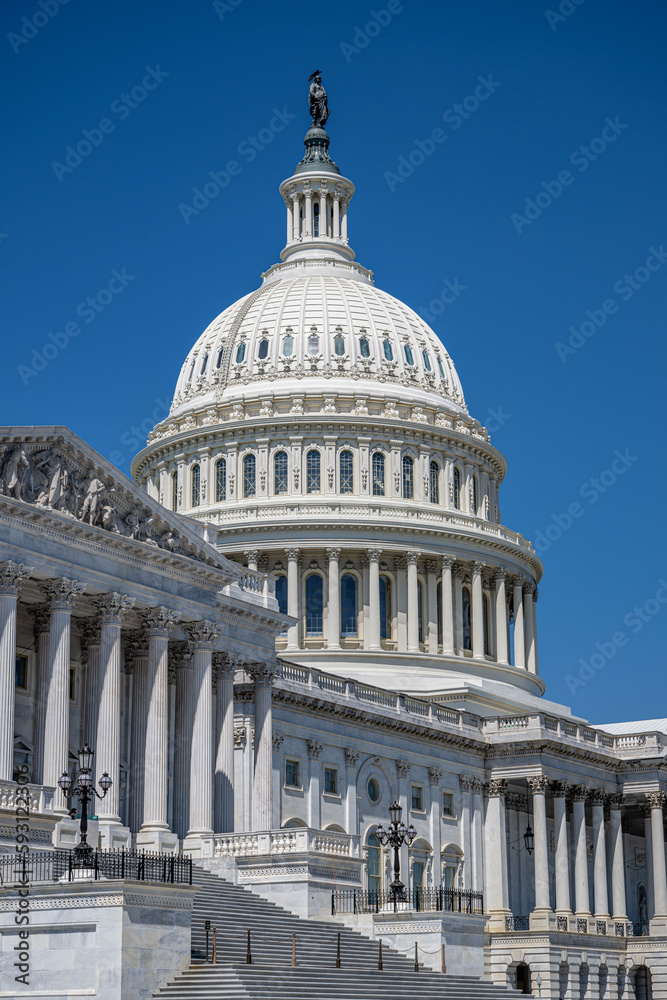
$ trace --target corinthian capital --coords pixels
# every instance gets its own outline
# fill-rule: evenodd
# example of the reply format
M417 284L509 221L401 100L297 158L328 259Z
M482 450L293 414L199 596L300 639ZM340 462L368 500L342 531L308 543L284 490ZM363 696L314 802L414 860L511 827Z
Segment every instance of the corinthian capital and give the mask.
M145 610L143 616L144 626L149 637L167 637L170 631L178 621L179 615L173 610L163 606Z
M264 662L257 662L246 664L245 669L252 677L256 684L263 686L272 686L276 677L280 675L280 668L276 659Z
M50 627L50 612L48 606L39 604L29 607L28 611L34 620L34 632L36 636L41 633L48 632Z
M0 596L18 596L20 586L25 579L29 578L34 569L25 566L24 564L17 564L11 561L0 563Z
M528 777L527 782L534 794L545 794L549 786L549 779L543 775L538 775L540 776Z
M62 610L71 611L73 599L83 593L86 585L64 577L53 580L48 580L43 583L42 588L49 601L51 610Z
M417 565L421 555L420 551L411 550L406 552L406 556L408 565Z
M340 557L341 551L341 547L330 547L326 549L327 560L332 561L338 561Z
M662 809L665 801L665 793L661 791L650 791L645 793L648 804L651 809Z
M182 627L184 632L189 636L191 649L212 650L215 641L219 634L219 629L216 623L208 620L202 620L183 623Z
M109 594L96 598L94 602L100 613L100 618L101 624L109 624L120 625L122 620L123 615L133 607L135 603L135 599L114 592Z
M506 792L508 783L506 779L491 779L488 783L488 793L489 797L497 797L504 796Z

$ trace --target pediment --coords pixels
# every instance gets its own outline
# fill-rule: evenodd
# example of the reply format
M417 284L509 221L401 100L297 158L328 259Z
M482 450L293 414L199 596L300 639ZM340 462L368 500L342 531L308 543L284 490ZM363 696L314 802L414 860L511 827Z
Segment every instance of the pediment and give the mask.
M124 540L142 543L148 556L158 550L173 556L184 556L226 573L230 581L242 576L244 570L224 557L205 538L205 527L166 509L70 430L62 426L48 427L0 427L0 496L31 509L31 517L54 516L109 533L118 543Z

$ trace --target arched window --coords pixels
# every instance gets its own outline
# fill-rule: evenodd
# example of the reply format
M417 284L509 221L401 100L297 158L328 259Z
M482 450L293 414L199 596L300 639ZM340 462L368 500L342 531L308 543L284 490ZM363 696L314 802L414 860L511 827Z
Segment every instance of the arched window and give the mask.
M339 333L334 338L334 351L337 356L341 356L345 354L345 339L343 335Z
M172 495L171 499L172 503L172 510L175 511L178 509L178 472L174 471L171 477Z
M204 357L201 369L201 374L204 374L206 370L208 361L209 355L207 352Z
M394 357L391 342L387 339L383 339L383 351L385 359L392 362Z
M191 473L191 506L196 507L200 505L201 479L199 463L192 466Z
M404 456L402 462L402 473L403 499L414 499L414 466L413 459L408 456Z
M435 504L440 504L439 483L439 474L440 470L437 462L433 460L430 462L429 471L430 475L429 477L430 501Z
M274 461L274 494L282 494L288 492L288 457L286 451L280 451L275 454Z
M320 637L323 633L323 584L322 577L316 573L308 575L305 582L306 614L306 637Z
M246 346L245 342L241 342L237 347L236 356L236 363L241 364L244 360L245 356Z
M244 497L256 496L256 460L254 454L249 454L244 457L243 464L243 481Z
M224 502L226 498L226 461L224 457L222 457L217 460L215 467L215 496L216 502Z
M477 482L474 473L471 478L471 496L472 514L477 517L478 507L478 503Z
M447 381L446 375L442 360L438 354L437 358L437 362L441 377L445 381Z
M463 648L466 650L471 650L471 606L470 589L465 585L462 589L462 620Z
M452 486L453 498L452 496L454 509L460 509L460 472L457 466L453 471Z
M365 358L370 358L370 345L368 339L365 337L361 337L359 343L361 356Z
M196 361L195 357L194 359L193 357L192 361L188 378L189 382L192 378L194 372Z
M407 343L404 347L404 352L407 365L414 366L414 358L412 350L410 346Z
M372 456L372 493L376 496L385 496L385 460L384 455L380 452L374 452Z
M423 360L425 367L428 372L432 371L431 361L428 352L425 350L423 350L422 353Z
M391 579L385 575L380 575L380 636L381 640L391 640L392 636L392 604Z
M491 650L490 635L490 625L489 602L489 596L484 592L482 600L483 622L484 651L485 655L490 655Z
M218 353L216 364L216 368L220 368L222 362L224 350L225 349L221 347Z
M287 577L283 574L278 576L277 576L275 584L275 596L278 603L279 610L281 614L288 614L287 607Z
M315 493L320 492L320 472L321 460L319 451L313 449L308 452L306 457L307 463L306 467L307 477L307 493Z
M315 237L319 236L319 203L316 201L313 207L313 213L314 235Z
M442 645L443 641L442 601L442 583L438 582L436 589L436 603L437 607L436 610L438 643Z
M340 470L339 475L340 493L353 493L353 453L349 450L345 450L340 453Z
M375 833L369 833L366 847L367 857L366 875L367 879L367 891L369 895L369 900L379 899L382 887L381 864L381 849L378 838Z
M267 338L262 338L259 343L258 354L258 359L262 360L266 359L268 355L269 341Z
M352 574L347 573L342 576L340 584L341 624L341 635L344 637L356 637L358 633L357 620L357 578Z
M424 626L423 587L422 583L419 579L417 586L418 606L418 635L419 643L424 642Z
M319 352L319 345L320 343L318 334L311 334L308 338L308 354L312 356L316 356Z
M283 340L283 357L289 357L292 355L293 351L294 340L291 334L287 334Z

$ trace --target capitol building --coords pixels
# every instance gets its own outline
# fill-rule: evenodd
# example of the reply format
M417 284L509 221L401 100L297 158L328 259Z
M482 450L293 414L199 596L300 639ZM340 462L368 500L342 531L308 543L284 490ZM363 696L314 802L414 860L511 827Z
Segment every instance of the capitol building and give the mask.
M191 860L202 890L169 878L142 888L120 877L38 880L32 887L31 986L14 984L16 889L5 875L0 893L1 997L126 997L211 995L188 986L206 917L200 900L229 892L303 927L319 922L411 961L415 948L424 980L460 982L461 997L508 996L505 988L557 1000L667 999L667 888L664 817L667 720L596 726L549 699L538 666L538 585L544 568L529 540L501 520L501 489L508 466L484 427L469 412L454 364L441 340L414 310L379 288L353 251L355 187L331 157L325 120L314 114L301 161L279 187L286 214L286 245L257 288L225 307L189 349L178 376L171 410L133 461L131 481L64 426L0 428L0 860L17 852L17 803L29 788L29 853L62 857L79 841L79 818L58 781L66 771L76 783L79 747L90 743L95 781L108 772L110 791L90 809L88 840L99 855ZM395 856L382 834L395 801L410 832L397 850L403 894L391 894ZM149 938L123 938L110 961L115 912ZM125 969L127 948L154 957ZM262 971L259 931L252 965ZM295 968L290 947L278 964ZM87 948L85 972L73 957ZM464 976L481 982L468 995Z

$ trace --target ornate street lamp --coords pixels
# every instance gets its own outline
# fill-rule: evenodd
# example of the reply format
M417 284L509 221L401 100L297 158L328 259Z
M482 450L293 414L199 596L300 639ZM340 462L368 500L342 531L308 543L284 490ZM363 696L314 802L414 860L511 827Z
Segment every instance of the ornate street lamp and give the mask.
M400 879L400 848L405 841L409 846L418 834L412 823L408 828L401 821L402 807L395 801L389 806L390 824L387 830L382 825L378 825L375 832L380 843L384 846L389 845L394 851L394 879L390 886L394 897L394 901L398 898L405 900L405 886Z
M64 772L58 780L59 786L68 800L74 795L78 795L81 804L80 841L74 848L74 868L90 868L93 849L87 842L88 818L88 803L96 797L100 799L104 798L112 785L112 780L106 771L99 780L100 792L94 786L92 774L92 764L94 753L87 744L78 752L79 774L76 785L72 788L72 780L68 773Z
M532 855L534 848L534 835L529 822L523 837L525 849L529 855Z

